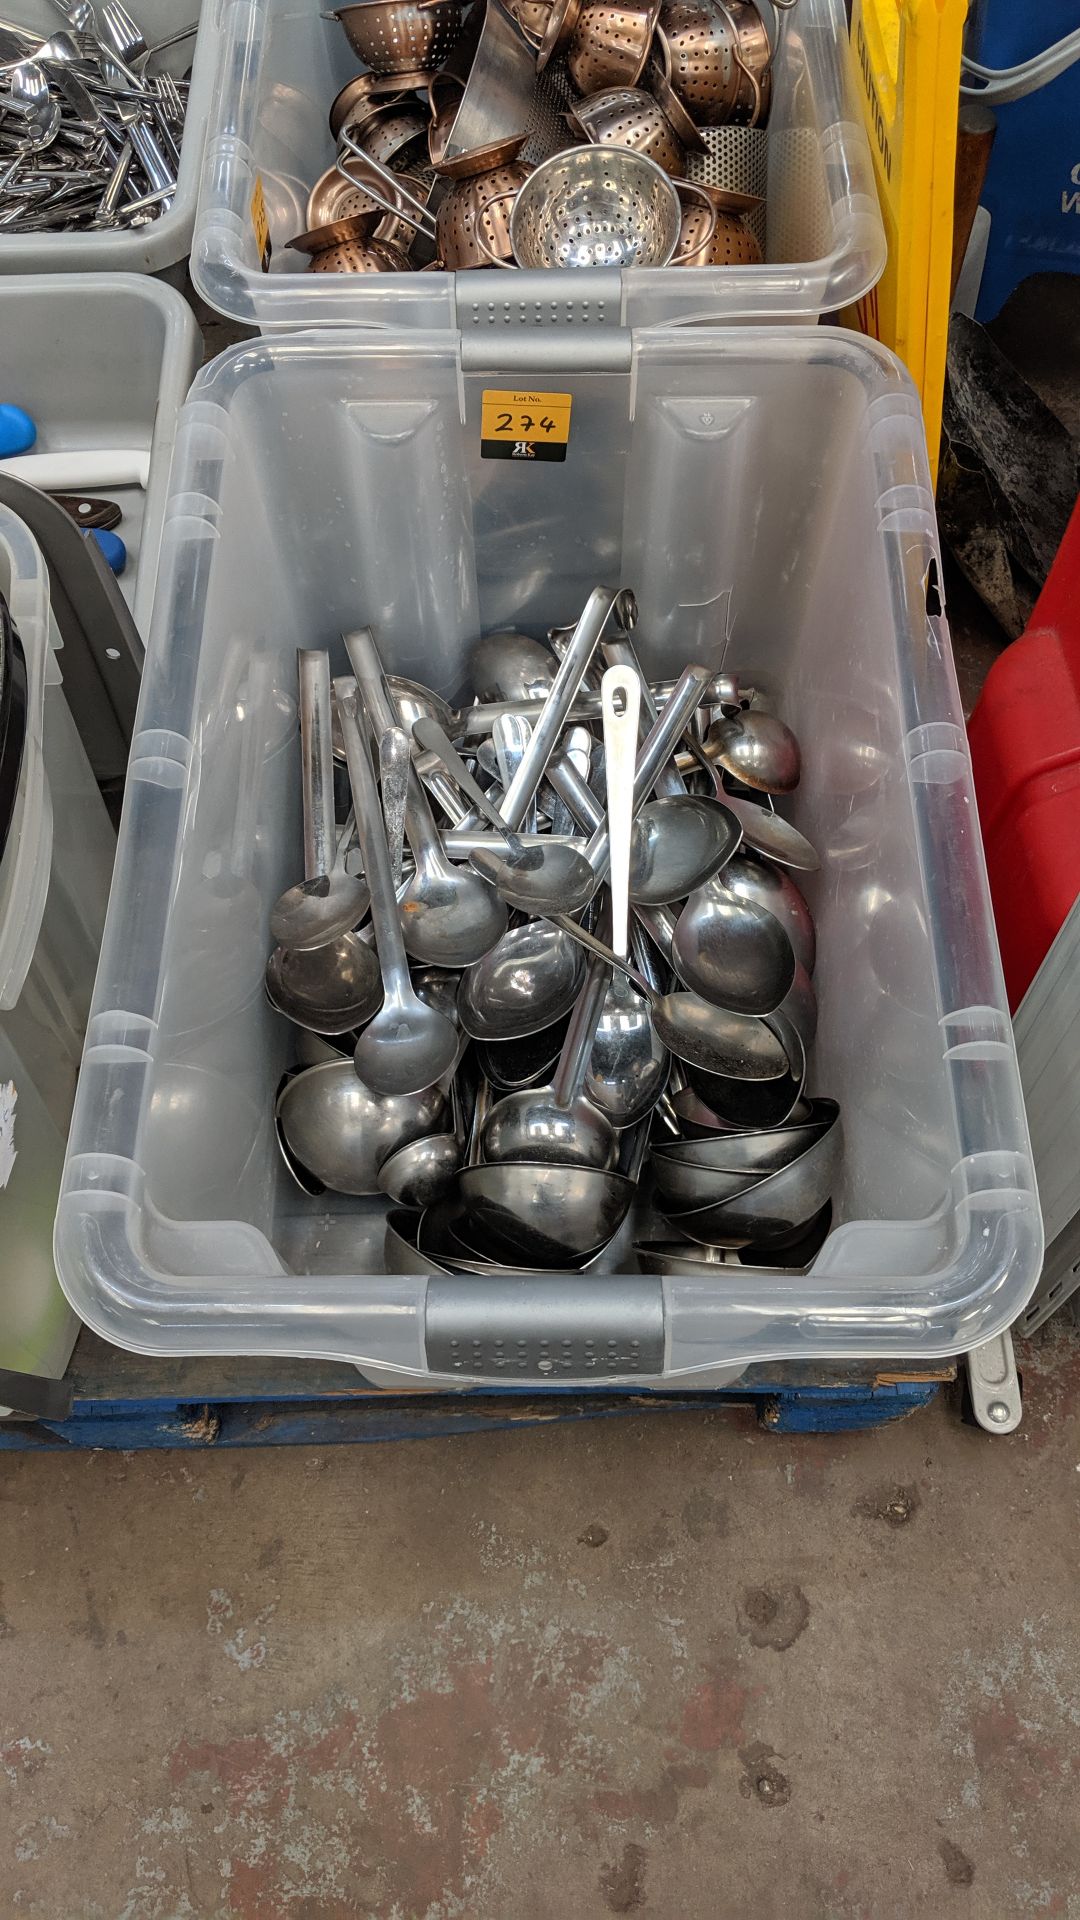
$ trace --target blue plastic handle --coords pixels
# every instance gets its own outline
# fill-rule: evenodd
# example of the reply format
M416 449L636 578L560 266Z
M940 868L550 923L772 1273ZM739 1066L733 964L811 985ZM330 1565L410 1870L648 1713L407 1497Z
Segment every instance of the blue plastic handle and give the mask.
M127 564L127 551L124 541L115 533L102 529L88 529L84 535L97 543L111 571L116 575L123 574Z
M34 446L37 436L36 426L30 415L22 408L11 403L0 403L0 457L11 457L23 454Z

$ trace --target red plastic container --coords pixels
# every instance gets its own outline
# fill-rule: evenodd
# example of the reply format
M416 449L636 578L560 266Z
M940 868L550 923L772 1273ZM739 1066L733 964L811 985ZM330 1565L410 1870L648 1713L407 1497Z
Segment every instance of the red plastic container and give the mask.
M1025 633L998 658L990 672L969 725L969 738L991 891L1010 1006L1015 1012L1080 891L1080 507L1078 503Z

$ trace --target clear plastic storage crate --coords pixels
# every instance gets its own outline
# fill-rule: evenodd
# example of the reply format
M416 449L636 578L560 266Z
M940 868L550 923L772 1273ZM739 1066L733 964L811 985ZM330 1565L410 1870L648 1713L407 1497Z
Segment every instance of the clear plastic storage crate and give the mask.
M373 1382L447 1381L427 1359L433 1310L443 1338L458 1306L453 1282L385 1274L381 1203L301 1194L282 1163L271 1122L274 1092L297 1042L262 993L270 907L300 862L296 645L331 647L334 669L346 671L341 630L372 623L390 669L456 695L473 637L511 622L537 634L574 618L595 583L631 585L640 600L638 640L647 668L670 674L692 659L751 672L800 732L806 767L790 813L823 855L806 888L817 920L820 1021L810 1087L841 1102L846 1146L832 1229L808 1276L649 1279L621 1269L586 1283L606 1333L592 1377L707 1386L774 1357L933 1357L971 1347L1007 1326L1026 1302L1040 1266L1041 1226L1011 1030L992 927L962 713L941 611L938 546L918 402L907 374L885 349L831 329L661 330L634 337L631 372L576 375L565 465L480 458L481 392L499 376L463 372L459 345L443 334L395 341L344 332L267 338L227 353L201 374L182 419L115 883L58 1214L56 1264L73 1305L97 1331L119 1344L157 1353L306 1354L353 1360ZM562 1276L541 1289L551 1339L582 1282ZM643 1367L625 1331L647 1315L662 1345Z
M199 20L199 34L149 59L147 73L169 72L176 77L191 73L175 196L168 211L141 228L91 231L0 233L0 273L33 274L82 271L166 274L181 281L192 238L203 163L203 153L220 39L214 17L222 0L184 0L182 11L176 0L126 0L126 8L151 46L192 21ZM65 28L63 9L53 0L7 0L4 22L47 36Z
M189 306L175 289L147 277L113 273L0 279L0 363L3 373L2 399L26 408L39 428L33 452L93 451L121 446L149 452L148 486L89 487L82 490L107 496L123 508L123 518L117 529L128 550L128 566L118 582L144 638L149 625L177 418L201 355L201 338Z
M401 329L620 324L636 327L678 321L808 321L862 298L885 266L885 241L863 120L850 73L844 0L801 0L787 19L775 66L768 127L709 130L715 151L702 178L766 195L764 265L695 269L638 269L626 271L410 273L374 275L310 274L307 257L286 244L305 229L308 190L335 158L327 115L334 96L360 67L339 23L317 0L223 0L219 72L206 143L203 185L192 257L192 276L201 294L216 310L264 330L328 324ZM262 270L251 203L261 182L273 249L268 273ZM553 97L546 125L559 125L564 99ZM548 147L526 146L525 158L538 159Z

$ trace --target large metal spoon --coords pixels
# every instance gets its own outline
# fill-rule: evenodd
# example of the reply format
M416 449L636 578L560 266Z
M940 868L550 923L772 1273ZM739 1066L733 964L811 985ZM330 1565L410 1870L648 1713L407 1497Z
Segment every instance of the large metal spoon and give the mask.
M609 1121L595 1108L582 1091L596 1025L605 992L608 969L595 959L573 1013L552 1084L504 1096L491 1110L481 1128L482 1155L489 1164L502 1161L587 1166L606 1171L614 1166L618 1152L616 1135Z
M559 664L553 653L542 644L513 630L502 630L484 636L472 648L469 658L469 670L474 692L481 701L543 699L553 684Z
M797 960L809 975L813 974L816 958L816 934L813 919L806 901L796 883L787 875L765 861L739 853L728 864L717 881L741 899L752 902L773 914L785 929Z
M484 880L467 867L455 867L444 854L438 830L418 774L410 767L406 829L416 868L398 904L406 950L424 964L460 967L472 964L493 948L507 927L506 907ZM385 685L382 667L370 630L361 630L345 636L345 644L364 704L377 734L396 724L396 716Z
M778 865L812 873L820 868L820 857L808 839L784 817L776 812L770 795L765 795L761 804L742 794L732 793L725 785L721 769L688 732L685 742L686 750L678 755L675 763L680 775L697 767L712 780L716 799L733 813L741 827L745 846L768 857Z
M597 887L593 869L583 855L567 844L546 842L523 844L510 829L463 762L437 721L428 718L415 721L412 735L420 747L435 754L479 814L506 837L506 855L499 855L498 878L494 883L507 904L542 914L551 905L571 914L585 906ZM525 884L520 890L516 884L519 874Z
M637 1191L636 1181L620 1173L576 1165L505 1164L468 1166L458 1180L461 1198L479 1224L487 1240L513 1260L554 1268L570 1263L576 1265L601 1251L617 1232L628 1215Z
M27 60L13 67L8 75L8 105L17 113L22 124L22 144L25 150L35 153L47 148L55 139L60 129L61 111L59 104L52 96L46 76L33 60Z
M582 989L586 968L575 924L572 933L541 918L510 929L491 952L463 973L458 993L458 1015L463 1030L476 1040L502 1041L520 1039L546 1029L568 1013Z
M801 756L798 741L789 728L775 716L753 709L713 722L706 739L706 749L729 774L748 787L768 793L787 793L798 785L801 772Z
M722 874L690 896L675 926L672 947L672 963L681 981L693 992L731 1013L763 1016L778 1007L794 983L795 957L786 929L770 910L724 886Z
M354 931L346 931L310 950L278 944L268 959L265 975L266 994L274 1008L299 1026L317 1033L342 1034L360 1026L375 1013L383 996L379 968L373 949ZM325 835L332 832L333 817L325 786L318 790L322 777L322 749L313 742L314 750L304 757L305 787L313 776L317 791L305 798L305 816L320 821L317 834L320 862L326 862ZM326 655L301 656L302 702L304 677L308 675L316 700L311 714L319 712L324 671L329 695L328 660ZM302 920L312 903L302 898L284 915L286 925L297 911ZM304 892L300 888L290 890L277 905L275 917L290 897Z
M293 1077L278 1094L275 1113L284 1147L299 1166L333 1191L357 1195L377 1193L377 1174L384 1160L401 1145L443 1126L447 1103L441 1088L433 1086L418 1093L401 1096L378 1095L361 1083L350 1060L313 1066Z
M270 913L270 934L276 945L301 951L315 950L357 927L368 911L370 894L363 879L351 877L335 859L331 702L329 657L326 651L299 649L298 656L300 741L301 745L304 863L305 880L283 893Z
M459 1036L453 1021L418 997L412 985L399 918L390 857L382 824L374 774L359 717L359 695L344 680L335 687L359 838L371 892L372 918L383 984L384 1004L359 1037L354 1054L355 1069L362 1082L375 1094L404 1095L424 1090L453 1068L458 1058Z

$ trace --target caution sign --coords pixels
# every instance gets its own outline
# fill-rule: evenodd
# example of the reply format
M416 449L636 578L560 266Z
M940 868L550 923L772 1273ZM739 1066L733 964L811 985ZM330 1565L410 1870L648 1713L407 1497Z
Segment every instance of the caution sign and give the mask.
M481 454L482 458L528 461L564 461L569 440L572 399L571 394L514 390L484 390L482 397Z

